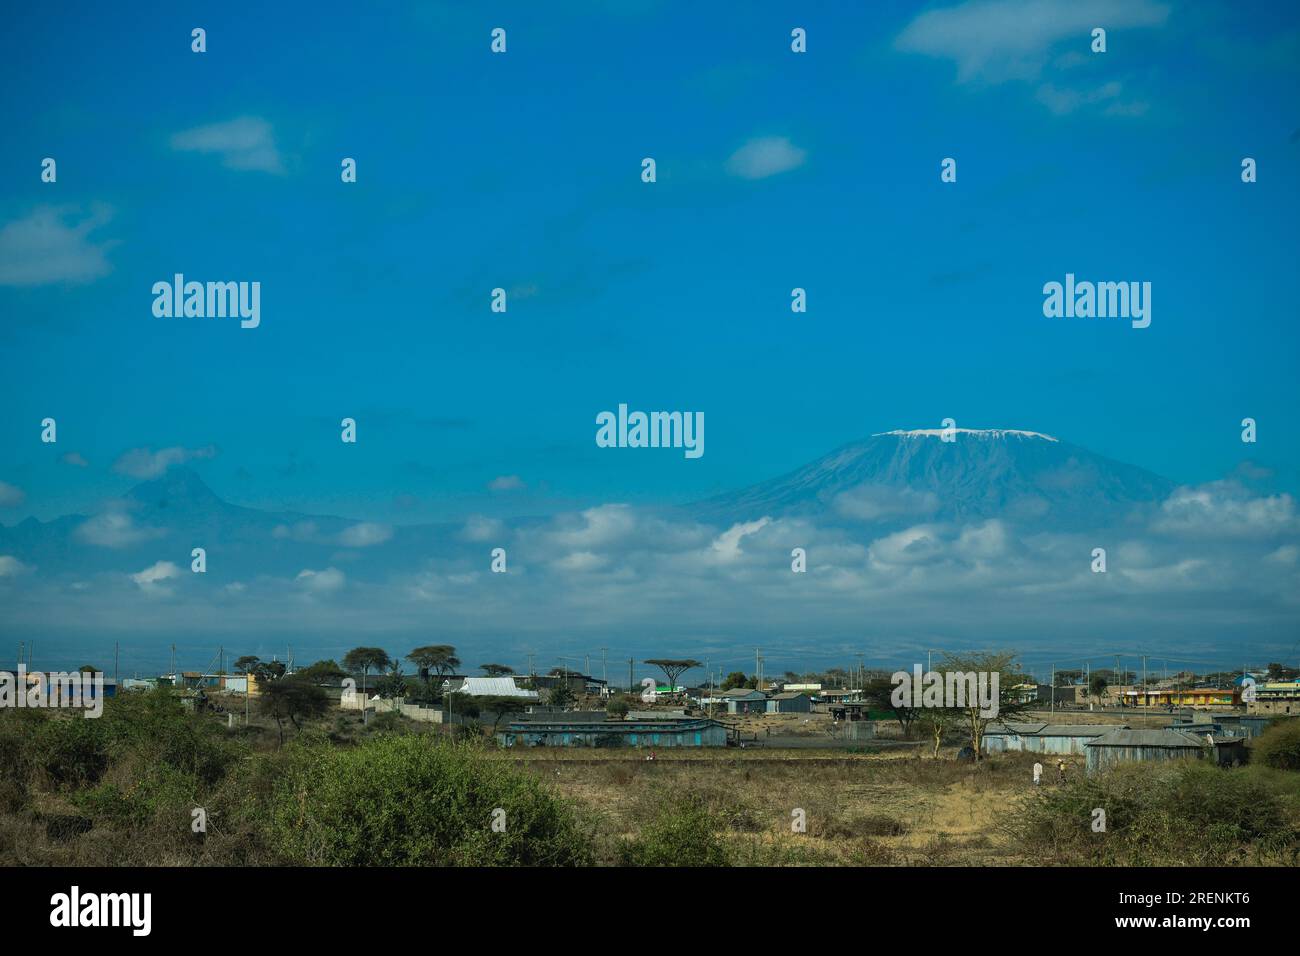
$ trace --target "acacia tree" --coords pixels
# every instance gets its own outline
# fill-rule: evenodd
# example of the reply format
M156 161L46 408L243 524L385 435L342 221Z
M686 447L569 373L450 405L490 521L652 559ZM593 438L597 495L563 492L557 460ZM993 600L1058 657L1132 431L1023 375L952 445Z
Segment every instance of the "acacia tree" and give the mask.
M264 662L259 660L253 668L252 673L258 681L269 683L277 680L285 675L286 665L278 661Z
M259 698L259 708L262 713L273 718L277 723L280 746L284 743L283 721L288 719L297 730L301 730L300 720L324 715L328 709L329 697L322 688L298 677L292 677L282 680L275 680L269 683Z
M358 671L362 673L362 692L364 700L366 689L366 680L369 670L374 669L376 673L391 667L392 661L388 653L381 648L360 646L350 650L345 656L343 662L345 668L354 673Z
M435 673L440 679L460 666L461 662L455 655L455 647L448 645L426 645L414 649L406 656L419 670L426 683L426 688L432 697L432 677Z
M477 698L481 713L485 711L494 714L494 721L492 733L495 737L501 721L507 716L524 712L527 699L515 697L488 695Z
M676 689L679 676L692 668L703 666L702 662L692 659L650 659L643 662L643 663L659 667L665 674L670 693Z
M748 679L747 676L743 671L733 671L726 675L721 685L721 690L724 691L746 687Z
M316 684L323 684L332 682L348 676L346 671L339 667L337 663L332 660L317 661L297 674L303 679Z
M548 702L551 706L562 707L566 707L575 701L576 697L566 680L560 680L550 691L548 697Z
M895 704L893 692L896 685L887 676L870 680L864 688L864 696L872 709L891 711L899 724L904 737L908 735L910 727L920 714L919 708Z
M488 677L499 677L515 674L514 668L505 665L494 663L481 664L480 667Z
M1025 711L1028 706L1018 700L1012 688L1024 681L1024 674L1016 664L1017 655L1009 650L945 655L939 662L937 669L942 672L988 674L991 686L992 675L998 675L999 691L995 714L984 714L978 701L967 701L967 706L961 708L962 717L970 736L970 743L977 760L983 758L982 739L986 727L993 720L1005 721Z
M395 699L405 697L407 693L407 683L399 662L392 661L390 670L385 674L379 677L375 685L376 693L383 699Z
M1093 674L1089 683L1089 691L1090 695L1100 701L1105 694L1108 686L1106 678L1101 674Z

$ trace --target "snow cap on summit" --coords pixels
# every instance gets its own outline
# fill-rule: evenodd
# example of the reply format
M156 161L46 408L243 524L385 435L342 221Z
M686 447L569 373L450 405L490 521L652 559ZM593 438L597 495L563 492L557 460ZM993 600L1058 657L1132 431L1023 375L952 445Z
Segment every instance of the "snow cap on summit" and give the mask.
M980 429L954 428L952 429L924 429L906 430L898 429L886 432L873 434L872 437L892 436L909 437L941 437L945 434L968 434L991 438L1001 438L1012 435L1020 437L1037 438L1057 443L1057 438L1041 433L1031 431L1012 429Z

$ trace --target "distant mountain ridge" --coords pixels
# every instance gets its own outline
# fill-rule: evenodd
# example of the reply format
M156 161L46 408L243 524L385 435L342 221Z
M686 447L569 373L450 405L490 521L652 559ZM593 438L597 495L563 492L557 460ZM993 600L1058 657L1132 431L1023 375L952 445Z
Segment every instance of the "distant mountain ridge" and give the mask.
M843 446L788 474L688 506L691 513L700 519L727 522L754 520L761 517L827 517L844 521L919 518L946 520L995 517L1068 523L1113 520L1134 509L1157 505L1176 487L1176 483L1138 467L1118 462L1040 432L1011 429L956 429L951 442L943 440L941 428L883 432Z
M841 447L785 475L670 511L686 518L723 527L764 518L799 518L869 536L916 523L997 518L1047 530L1068 530L1123 521L1142 509L1153 510L1168 497L1175 483L1137 467L1114 461L1042 433L1012 429L962 429L947 443L938 429L884 432ZM66 515L44 523L31 518L0 530L0 552L47 571L89 574L162 558L184 566L194 546L208 549L210 569L283 576L337 564L358 575L382 578L395 567L417 567L432 557L479 554L484 542L466 531L464 520L402 526L339 517L243 507L223 500L189 467L179 465L160 477L136 484L107 510L95 515ZM519 517L501 523L502 534L546 519Z

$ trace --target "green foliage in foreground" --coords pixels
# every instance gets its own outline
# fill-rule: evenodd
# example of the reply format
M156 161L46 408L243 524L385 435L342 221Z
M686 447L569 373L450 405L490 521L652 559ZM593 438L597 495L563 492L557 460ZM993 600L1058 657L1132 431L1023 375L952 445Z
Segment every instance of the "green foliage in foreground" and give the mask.
M1252 758L1265 765L1279 770L1300 771L1300 719L1293 718L1280 721L1267 728L1263 734L1256 740Z
M351 749L310 747L294 748L272 794L268 832L277 850L289 861L312 865L496 865L565 866L591 863L591 840L567 805L544 788L539 781L499 762L481 760L473 745L448 745L423 736L383 736ZM493 831L494 810L504 811L502 832Z
M701 795L689 792L663 801L650 821L635 838L623 844L620 850L621 865L659 867L723 867L729 864L727 849L718 833L724 824L717 813Z
M1300 832L1288 823L1284 803L1286 789L1263 768L1247 767L1225 770L1203 761L1176 761L1165 764L1124 764L1098 775L1074 779L1063 786L1046 788L1036 793L1012 815L1006 827L1028 853L1045 863L1125 865L1186 865L1219 866L1249 863L1282 864L1300 862ZM1094 809L1105 810L1105 832L1093 831Z

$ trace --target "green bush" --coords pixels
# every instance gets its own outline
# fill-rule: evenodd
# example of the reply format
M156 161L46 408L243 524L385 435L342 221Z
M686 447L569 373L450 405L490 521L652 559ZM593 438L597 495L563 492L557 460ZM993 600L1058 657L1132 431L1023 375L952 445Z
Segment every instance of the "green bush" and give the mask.
M220 780L232 765L246 753L244 747L227 737L221 725L212 719L187 709L168 691L161 689L143 694L128 694L106 701L104 713L100 719L111 742L114 760L126 754L138 754L150 762L165 764L183 773L193 775L203 786L212 786Z
M122 829L140 828L156 821L168 823L178 828L178 833L188 833L192 807L198 805L199 784L195 777L165 764L156 764L147 768L127 786L104 782L95 787L72 794L72 804L96 822Z
M658 811L637 837L622 844L619 861L626 866L673 867L720 867L729 865L728 853L718 834L721 824L718 815L700 795L687 792L664 801Z
M348 750L293 745L271 796L268 826L274 848L291 862L313 865L497 865L556 866L588 864L593 858L590 836L568 805L544 789L539 780L501 763L484 759L478 747L441 743L428 735L382 736ZM504 832L493 831L494 810L504 810Z
M1270 725L1253 744L1253 757L1267 766L1284 770L1300 770L1300 718L1289 718Z
M80 715L62 715L39 724L35 737L34 748L41 766L50 781L57 787L77 787L96 783L109 766L109 741L102 718L87 718Z
M1300 834L1291 826L1278 795L1244 768L1225 770L1201 761L1180 761L1166 764L1132 763L1035 793L1011 820L1008 829L1038 862L1143 865L1223 865L1225 859L1251 857L1266 863L1293 858ZM1094 808L1105 810L1105 832L1092 830Z

